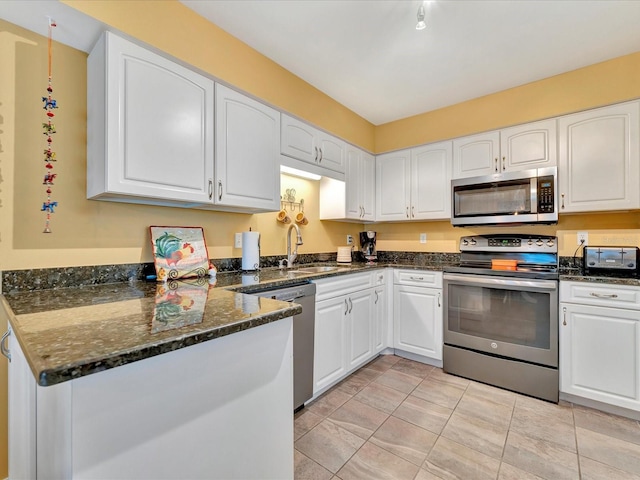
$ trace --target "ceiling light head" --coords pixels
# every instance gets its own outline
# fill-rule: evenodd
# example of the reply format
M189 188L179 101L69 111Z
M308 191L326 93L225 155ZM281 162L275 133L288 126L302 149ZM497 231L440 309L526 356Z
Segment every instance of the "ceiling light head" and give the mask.
M422 30L426 28L426 24L424 20L425 18L425 13L424 4L420 4L417 14L417 16L418 22L416 26L416 30Z

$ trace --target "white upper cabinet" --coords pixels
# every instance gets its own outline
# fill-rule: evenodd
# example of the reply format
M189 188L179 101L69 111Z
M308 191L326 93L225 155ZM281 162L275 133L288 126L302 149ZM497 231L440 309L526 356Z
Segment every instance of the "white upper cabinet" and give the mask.
M450 219L451 202L450 193L452 142L441 142L407 150L381 155L376 158L376 220L381 221Z
M453 140L453 178L459 178L491 174L497 172L497 166L499 154L499 131L467 136Z
M559 118L559 195L560 213L636 209L640 208L640 158L639 149L640 137L639 114L639 102L631 102L597 109L566 116Z
M283 113L282 118L281 143L281 153L284 155L321 169L326 169L343 174L345 170L345 143L339 139L323 132L301 121L287 115ZM312 173L318 173L317 169L312 169Z
M175 205L209 202L209 179L213 177L214 136L214 81L203 76L107 31L100 39L88 58L88 82L87 197L127 202Z
M411 183L410 178L411 156L410 149L376 156L376 221L385 221L409 220L410 194Z
M556 131L556 119L550 119L516 126L496 131L454 139L454 178L460 178L493 174L526 169L553 166L557 164Z
M248 213L279 210L280 113L227 87L215 84L212 80L164 57L106 31L88 57L88 127L87 198L127 202L236 211Z
M276 211L280 209L280 169L279 164L280 112L222 85L216 84L216 153L214 190L215 194L215 208L228 206L236 208L241 207L249 211Z
M347 218L365 221L374 221L375 217L375 157L354 147L348 146L346 154L346 214Z
M327 177L322 178L320 184L320 220L351 220L359 222L370 222L375 220L375 157L351 145L346 145L345 164L345 181L338 180Z
M449 219L451 214L451 182L452 142L448 141L411 149L411 219L422 219L426 220L441 219Z

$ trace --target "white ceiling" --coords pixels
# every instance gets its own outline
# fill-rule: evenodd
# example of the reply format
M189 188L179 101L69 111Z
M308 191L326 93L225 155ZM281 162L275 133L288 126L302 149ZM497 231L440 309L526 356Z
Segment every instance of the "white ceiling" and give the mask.
M425 2L427 29L420 31L415 30L419 0L180 0L187 6L376 125L428 111L520 85L640 50L640 0L441 0Z

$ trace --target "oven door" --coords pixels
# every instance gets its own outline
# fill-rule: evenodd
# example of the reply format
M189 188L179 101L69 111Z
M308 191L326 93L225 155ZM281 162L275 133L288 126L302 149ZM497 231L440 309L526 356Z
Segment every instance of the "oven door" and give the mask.
M554 280L520 279L469 274L457 274L445 273L443 277L444 321L444 344L460 347L495 355L552 367L558 367L558 282Z

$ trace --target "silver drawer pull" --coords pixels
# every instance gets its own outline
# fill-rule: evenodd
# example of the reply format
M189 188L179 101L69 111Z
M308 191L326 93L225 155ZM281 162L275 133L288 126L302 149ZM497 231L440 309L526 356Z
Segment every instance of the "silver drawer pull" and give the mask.
M616 298L619 296L616 294L601 294L592 292L590 295L591 296L598 298Z
M416 280L423 281L424 279L424 277L414 277L412 276L411 275L410 280Z

